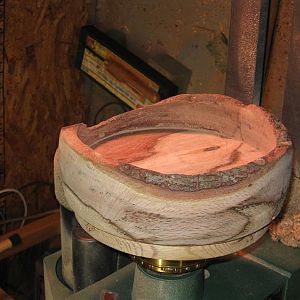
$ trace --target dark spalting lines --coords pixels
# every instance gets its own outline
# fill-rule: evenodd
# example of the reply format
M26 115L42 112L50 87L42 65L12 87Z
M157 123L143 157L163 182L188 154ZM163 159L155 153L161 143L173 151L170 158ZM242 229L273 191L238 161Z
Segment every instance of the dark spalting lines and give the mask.
M238 238L242 238L254 232L247 232L249 226L254 224L250 223L250 219L246 212L249 208L254 207L258 207L263 205L267 205L273 208L279 205L284 200L285 196L285 191L282 191L280 195L277 197L272 198L272 200L268 201L264 199L260 199L259 197L250 197L247 199L232 207L229 207L215 214L208 214L207 217L208 219L210 215L213 216L223 215L224 213L233 214L238 214L248 221L243 225L239 222L239 226L242 226L239 232L219 242L224 242L234 240ZM152 222L164 222L169 221L169 223L175 220L172 218L165 217L158 213L149 213L141 211L136 211L126 210L125 215L121 220L131 222L138 223L147 220L151 223ZM159 240L159 238L145 238L145 241L150 242L154 242ZM214 237L207 233L207 238ZM197 236L193 236L192 238L197 239ZM180 221L180 218L177 218L176 221ZM262 229L261 227L256 230ZM268 226L268 224L265 225Z
M130 234L122 229L116 224L109 219L105 218L100 212L96 210L91 206L83 202L82 202L80 198L70 186L64 182L64 184L78 201L84 206L87 207L96 213L104 219L108 224L112 225L115 230L121 234L130 237L131 239L135 239ZM84 219L88 224L89 222L89 221L82 217L80 218Z
M137 163L153 156L157 153L155 150L156 145L159 145L160 140L165 138L175 133L194 132L186 129L168 129L167 128L168 132L161 131L160 129L153 129L151 130L143 130L114 135L103 140L97 144L97 147L93 147L94 150L102 154L106 162L110 162L114 165L130 163ZM130 151L130 153L126 153L127 149L120 151L108 151L105 145L108 142L112 142L110 147L114 147L114 140L118 141L120 138L128 136L140 136L141 134L145 135L144 139L138 143L134 142L134 150ZM208 152L217 150L222 147L218 145L209 147L195 150L187 153L184 155L189 155L194 153L203 152ZM127 141L129 151L130 145L130 141ZM151 133L153 135L148 135ZM96 149L99 147L99 150Z
M213 147L204 148L203 150L204 152L217 150L218 148L219 150L220 146L211 146Z
M104 160L116 166L122 164L127 163L127 164L136 162L141 161L155 155L155 147L160 139L164 138L172 134L173 132L158 132L154 135L150 136L145 133L145 138L140 144L134 143L134 147L131 151L130 144L126 150L129 152L124 151L123 147L119 152L114 149L112 157L112 151L110 149L106 149L105 142L112 141L112 144L110 144L110 147L114 147L114 139L107 139L103 144L101 149L101 144L97 146L100 146L99 153L103 155ZM119 137L126 136L127 135L122 135Z
M252 233L253 232L246 233L248 229L247 229L251 224L248 217L246 213L247 209L251 207L258 207L262 205L276 206L278 201L276 199L272 201L267 201L254 197L250 197L237 205L233 207L229 207L215 214L208 214L207 217L208 219L210 215L216 217L225 213L232 214L237 214L242 215L244 219L248 220L243 226L240 221L238 226L242 226L239 232L234 234L227 238L221 240L218 242L224 242L242 238ZM166 222L170 223L174 222L174 218L165 217L158 213L150 213L142 211L133 211L128 209L124 211L124 215L122 219L118 220L118 222L129 222L138 223L146 220L151 223L162 222ZM132 235L131 235L126 231L120 228L116 223L111 220L106 218L91 206L83 203L74 191L70 186L64 183L65 185L78 200L85 206L91 209L96 213L100 215L107 223L112 225L119 233L128 237L133 240L137 239ZM139 238L138 240L150 243L160 241L159 237L149 237L141 239ZM283 200L286 193L282 192L279 198ZM216 237L208 233L206 239ZM189 239L197 239L197 236L190 236ZM136 226L139 230L143 231L143 228ZM180 217L175 220L179 221ZM172 239L170 237L170 242ZM261 228L257 229L260 230ZM89 221L85 220L87 222Z
M219 170L220 168L225 167L229 165L231 165L237 162L239 159L241 155L242 154L238 151L239 149L243 144L242 141L232 152L230 155L229 160L229 161L225 163L208 170L207 172L209 173L213 173Z
M243 235L248 229L249 225L251 225L250 221L249 223L249 218L244 212L244 210L248 210L246 209L251 206L252 207L260 206L261 203L257 204L246 206L242 208L239 208L235 207L230 209L231 211L240 215L244 217L247 221L241 229L236 235L232 237L233 239L238 236L240 238L252 233L252 232L245 234L247 235ZM227 240L228 242L228 239Z
M250 197L232 208L233 211L239 214L244 216L244 217L249 219L249 218L246 213L243 212L252 207L258 207L262 205L266 205L273 208L276 214L278 209L274 209L275 207L277 208L282 202L285 198L286 191L282 191L279 197L271 197L270 201L268 201L264 199L260 199L256 197ZM242 235L244 231L245 233L251 222L247 222L244 227L240 232L238 235ZM268 227L268 224L264 225ZM260 230L261 228L257 229Z
M150 213L143 211L134 211L127 209L124 212L124 216L122 219L122 220L131 222L131 221L139 223L140 221L144 221L146 220L150 222L156 220L168 220L166 219L172 220L173 218L164 217L160 214L154 213Z
M262 205L276 206L276 201L265 202L263 201L259 202L255 197L248 198L249 204L247 205L242 205L242 203L247 203L247 201L242 201L239 205L225 209L216 213L209 214L204 218L208 219L212 216L216 217L220 216L221 220L224 216L224 214L233 215L237 214L243 217L243 219L247 221L243 225L240 221L238 225L241 226L239 232L231 235L227 238L225 238L217 242L226 242L242 238L254 232L247 232L249 226L253 225L250 221L246 213L247 209L251 207L258 207ZM154 223L158 223L162 222L172 224L176 219L176 222L180 222L180 218L175 218L165 217L160 214L156 213L149 213L142 211L135 211L127 210L123 213L125 214L121 221L137 223L144 222L147 220L149 224ZM149 237L142 239L139 238L139 241L150 242L156 242L160 240L160 237ZM216 235L207 233L204 237L200 239L205 240L216 237ZM193 239L199 239L199 236L194 235L187 238ZM143 229L137 226L135 227L141 230ZM172 241L171 235L168 240ZM183 239L186 239L188 236L184 236ZM181 221L186 221L185 217ZM255 200L254 204L251 200ZM229 231L224 234L229 234ZM204 217L198 217L202 219ZM195 222L197 222L196 219L195 217ZM260 230L261 228L256 229Z
M205 148L201 148L190 151L184 154L179 154L182 156L188 156L192 154L197 154L201 152L209 152L214 151L221 148L221 146L213 146L211 147Z
M143 148L144 154L143 153L137 158L133 158L135 159L130 160L130 163L136 163L143 160L148 158L156 154L155 147L161 139L162 139L174 133L175 132L171 132L169 133L162 133L158 136L154 137L154 138L152 137L151 143L152 144L147 147Z
M279 200L276 198L274 198L270 197L270 200L264 199L259 198L259 197L252 196L248 198L241 202L237 205L235 207L236 209L240 209L244 207L247 207L259 204L264 204L275 203Z

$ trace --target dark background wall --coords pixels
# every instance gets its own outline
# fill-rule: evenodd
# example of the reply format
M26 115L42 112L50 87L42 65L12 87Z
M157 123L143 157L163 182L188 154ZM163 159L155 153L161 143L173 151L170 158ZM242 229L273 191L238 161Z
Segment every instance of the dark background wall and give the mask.
M229 29L231 4L230 0L222 1L213 0L189 1L152 1L96 0L91 2L91 22L101 30L125 45L132 52L168 77L178 85L180 93L223 93L224 89L226 70L228 38ZM90 101L89 114L89 124L93 123L96 112L103 104L115 100L108 93L91 84L88 97ZM123 112L116 105L107 108L97 120L99 121L115 113Z
M28 216L58 206L53 191L53 158L58 142L59 132L62 126L80 122L84 117L84 92L83 81L79 71L74 68L74 63L77 47L80 27L87 23L88 9L88 3L84 0L25 0L5 0L5 62L4 77L5 153L5 184L0 188L19 188L25 196L28 207ZM16 299L34 299L34 287L35 263L49 246L42 244L8 259L0 261L0 285ZM1 212L5 213L7 218L22 217L23 209L20 199L13 195L1 195L0 204ZM19 226L20 222L8 224L7 231ZM3 212L3 203L7 209Z
M82 121L84 104L83 83L80 74L74 67L74 61L77 48L79 28L87 22L88 7L86 1L32 0L23 1L19 0L6 1L5 22L5 72L4 76L5 100L5 187L19 188L27 183L39 181L53 183L53 157L57 146L60 127ZM33 197L32 190L37 185L33 185L24 191L29 208L29 214L55 206L56 202L53 195L46 186L41 186L38 198ZM7 216L21 216L22 206L19 200L12 197L7 202Z

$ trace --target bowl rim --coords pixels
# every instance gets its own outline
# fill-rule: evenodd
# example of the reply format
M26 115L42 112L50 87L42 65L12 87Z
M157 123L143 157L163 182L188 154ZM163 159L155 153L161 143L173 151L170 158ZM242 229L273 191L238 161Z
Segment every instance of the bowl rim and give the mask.
M66 142L71 148L84 157L96 164L105 165L106 168L116 170L130 177L148 184L152 184L168 190L175 191L193 192L235 185L241 183L248 177L259 176L265 173L282 157L289 151L292 151L292 143L285 127L276 117L264 109L253 104L244 104L237 100L230 97L218 94L181 94L161 101L156 104L115 116L92 127L88 127L82 123L62 128L60 138ZM112 137L114 134L101 135L101 131L110 126L113 126L113 133L119 132L120 129L124 131L124 127L114 125L120 123L129 116L134 114L136 115L146 113L153 108L162 107L166 105L178 103L193 103L216 101L224 101L236 107L243 108L258 108L266 119L273 127L276 140L276 145L271 151L255 160L243 165L226 170L195 175L175 174L163 174L153 170L145 169L126 163L121 164L116 167L107 164L101 159L101 155L97 155L91 145L90 137L97 138L99 142L104 137Z

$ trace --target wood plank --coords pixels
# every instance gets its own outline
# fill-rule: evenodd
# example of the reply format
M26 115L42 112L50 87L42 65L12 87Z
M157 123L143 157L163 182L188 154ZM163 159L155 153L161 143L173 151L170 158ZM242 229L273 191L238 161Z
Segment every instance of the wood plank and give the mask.
M20 229L14 230L4 235L0 235L0 242L6 239L12 235L17 233L21 237L22 241L19 245L17 245L10 249L0 254L0 261L8 257L12 256L33 246L59 235L60 233L60 220L59 213L55 213L33 222L25 226Z
M86 222L90 234L96 236L100 241L118 249L136 255L145 254L158 258L179 259L175 251L180 251L181 258L192 259L190 253L191 247L196 247L199 258L219 256L254 242L267 229L267 225L277 216L282 206L289 183L291 172L292 151L291 142L283 125L262 109L254 105L245 105L225 95L180 95L151 106L119 115L94 127L88 128L81 124L67 127L62 130L55 162L56 196L61 203L75 212L76 216L82 223ZM237 149L239 145L244 143L248 145ZM180 156L186 154L187 161Z

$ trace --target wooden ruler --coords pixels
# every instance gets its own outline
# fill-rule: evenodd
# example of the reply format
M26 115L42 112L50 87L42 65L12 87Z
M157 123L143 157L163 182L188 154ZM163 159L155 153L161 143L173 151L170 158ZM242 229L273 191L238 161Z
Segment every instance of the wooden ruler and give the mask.
M4 117L5 102L4 89L4 68L5 48L4 44L5 34L5 0L0 0L0 184L3 188L4 183L5 159L4 153L5 155L5 141L4 137L5 133L4 122L5 122Z

